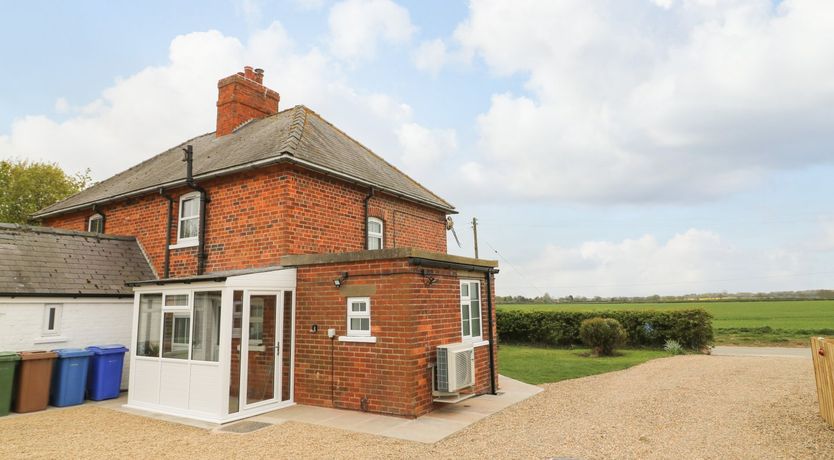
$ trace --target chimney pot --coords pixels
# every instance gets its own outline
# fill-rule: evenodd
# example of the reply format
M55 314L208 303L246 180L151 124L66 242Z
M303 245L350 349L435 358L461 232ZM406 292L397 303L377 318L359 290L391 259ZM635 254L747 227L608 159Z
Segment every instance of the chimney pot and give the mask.
M221 79L218 83L217 120L216 137L220 137L231 133L237 128L249 120L262 118L277 113L280 99L280 94L262 85L264 73L262 69L255 69L251 66L245 66L243 72L239 72L228 77Z
M244 69L244 77L248 79L252 80L256 79L254 77L255 75L252 66L245 66Z

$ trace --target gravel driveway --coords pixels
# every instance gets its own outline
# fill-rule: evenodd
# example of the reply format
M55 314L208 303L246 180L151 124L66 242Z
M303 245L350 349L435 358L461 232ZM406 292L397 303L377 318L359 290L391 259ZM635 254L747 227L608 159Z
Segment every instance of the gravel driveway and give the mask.
M7 419L0 419L0 458L42 458L73 457L125 458L190 457L218 458L241 457L268 458L489 458L544 458L548 457L621 458L834 458L834 431L818 417L811 360L784 358L685 356L655 360L627 370L547 385L542 393L478 423L432 446L291 422L242 435L213 432L132 415L90 405Z

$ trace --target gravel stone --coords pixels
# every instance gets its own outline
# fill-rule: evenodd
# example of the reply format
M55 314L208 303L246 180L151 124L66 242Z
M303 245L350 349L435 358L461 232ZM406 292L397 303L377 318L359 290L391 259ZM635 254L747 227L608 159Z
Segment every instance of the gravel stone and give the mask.
M658 359L626 370L546 385L542 393L485 419L433 445L423 444L293 422L272 426L242 435L205 430L123 413L91 405L0 420L0 458L337 458L533 458L738 459L763 458L834 458L834 430L819 417L811 361L793 358L721 357L697 355Z

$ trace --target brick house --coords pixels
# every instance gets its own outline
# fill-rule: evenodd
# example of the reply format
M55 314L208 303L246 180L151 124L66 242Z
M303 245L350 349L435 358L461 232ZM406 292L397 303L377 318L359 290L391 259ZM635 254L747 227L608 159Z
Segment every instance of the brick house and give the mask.
M447 218L455 208L303 105L279 111L280 94L263 86L263 71L247 68L218 82L217 131L195 137L32 216L46 226L135 237L154 269L154 277L129 282L135 291L129 405L223 423L299 402L417 418L441 404L496 390L497 378L493 299L497 262L446 255ZM474 375L465 387L451 389L436 361L438 346L460 343L474 359Z

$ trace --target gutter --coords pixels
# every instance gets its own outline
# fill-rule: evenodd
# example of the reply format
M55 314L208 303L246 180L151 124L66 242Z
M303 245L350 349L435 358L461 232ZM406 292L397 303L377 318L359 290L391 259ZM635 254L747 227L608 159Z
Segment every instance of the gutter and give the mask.
M409 257L409 264L425 267L453 269L488 273L486 274L499 272L492 267L466 264L462 263L432 260L419 257Z
M125 285L129 287L136 287L152 285L158 285L160 286L170 284L189 284L205 282L222 282L227 280L228 276L222 275L221 276L209 277L200 278L200 277L153 280L141 281L136 281L126 282Z
M493 321L492 283L493 271L491 269L485 273L485 277L487 293L487 302L488 324L489 333L488 344L489 362L490 384L490 394L496 395L496 374L494 358L494 345L495 339Z
M370 250L369 241L369 221L368 223L369 215L369 203L370 199L374 196L374 187L370 186L368 195L364 199L364 229L365 239L363 247L367 250ZM384 243L380 247L384 247Z
M205 240L207 219L206 217L207 203L209 199L207 191L196 183L193 177L192 171L193 165L193 146L189 144L183 149L184 155L183 161L186 161L186 186L200 193L200 207L199 238L197 258L197 275L201 275L204 273L205 263L207 256L205 249Z
M163 188L159 188L159 194L168 201L167 212L167 227L164 252L163 273L164 273L163 278L168 278L170 270L170 254L171 234L173 221L172 216L174 201L173 197L165 193Z
M61 297L84 298L125 298L134 297L133 293L126 294L108 293L56 293L52 292L48 293L24 292L0 292L0 297L9 297L13 298L18 297L24 298L39 297Z
M375 187L393 196L424 205L449 214L458 214L454 207L445 207L410 194L401 192L367 181L294 157L288 153L283 153L279 156L201 174L191 179L201 181L237 172L280 163L292 163L353 183L368 187ZM187 180L179 179L112 196L49 212L32 214L31 218L36 220L85 208L93 204L104 204L122 199L145 194L163 188L167 189L187 185Z

